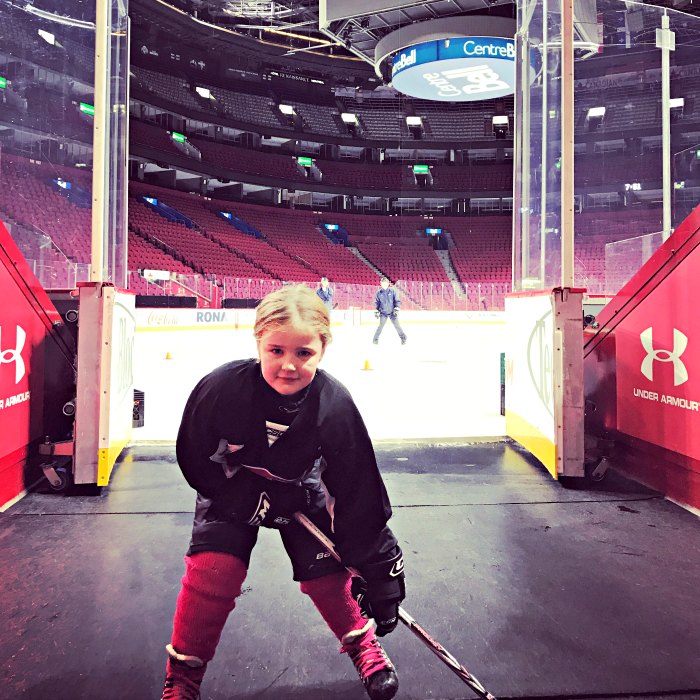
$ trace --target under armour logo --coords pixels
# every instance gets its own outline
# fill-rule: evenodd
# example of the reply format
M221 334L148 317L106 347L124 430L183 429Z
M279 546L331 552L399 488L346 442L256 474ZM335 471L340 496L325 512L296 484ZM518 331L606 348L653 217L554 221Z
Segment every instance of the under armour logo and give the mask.
M271 506L270 498L266 492L262 492L260 495L258 504L256 508L256 512L248 522L247 524L254 526L258 526L262 524Z
M16 345L15 349L2 350L2 338L1 334L2 330L0 327L0 365L15 362L15 384L18 384L25 375L26 369L24 361L21 355L26 341L26 332L20 326L16 326Z
M641 371L644 376L651 381L653 381L653 365L654 361L665 362L672 362L674 371L674 386L678 386L688 381L688 373L685 365L680 358L686 350L688 342L688 338L682 332L677 329L673 328L673 350L671 351L664 349L655 349L653 345L653 328L649 327L640 334L640 339L643 346L647 353L647 355L642 362Z

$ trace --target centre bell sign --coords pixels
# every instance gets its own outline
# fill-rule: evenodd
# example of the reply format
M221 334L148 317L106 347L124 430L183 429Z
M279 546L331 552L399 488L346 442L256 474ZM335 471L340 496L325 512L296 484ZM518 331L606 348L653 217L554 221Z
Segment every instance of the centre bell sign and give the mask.
M400 92L418 98L439 101L461 102L482 100L502 97L513 93L515 84L515 45L512 39L493 37L461 37L426 42L407 47L392 58L392 86ZM531 78L535 73L531 66Z

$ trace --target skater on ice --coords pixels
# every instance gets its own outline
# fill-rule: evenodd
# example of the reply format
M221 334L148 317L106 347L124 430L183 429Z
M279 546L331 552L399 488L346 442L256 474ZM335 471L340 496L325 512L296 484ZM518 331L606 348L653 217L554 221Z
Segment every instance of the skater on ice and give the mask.
M390 280L384 276L380 280L380 289L376 292L374 301L375 309L375 315L379 320L379 325L376 330L373 339L373 344L378 344L380 336L388 319L390 319L400 338L402 346L406 344L407 337L400 324L398 318L401 303L399 295L395 288L390 285Z
M319 297L323 302L329 311L329 312L333 310L334 306L333 298L334 292L333 288L330 287L328 278L324 276L320 281L320 285L316 292Z

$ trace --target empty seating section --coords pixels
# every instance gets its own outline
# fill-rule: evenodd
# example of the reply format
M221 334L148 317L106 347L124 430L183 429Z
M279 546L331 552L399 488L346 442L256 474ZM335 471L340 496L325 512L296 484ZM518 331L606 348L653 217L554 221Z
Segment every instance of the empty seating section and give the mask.
M252 150L198 138L192 138L191 142L202 154L202 161L236 172L245 173L301 182L305 179L305 174L292 155L288 154L278 154Z
M361 236L367 236L383 238L403 238L414 239L419 238L419 231L433 225L429 220L405 217L373 215L359 215L340 213L328 214L329 220L344 227L350 235L351 242Z
M316 281L324 275L334 282L361 284L376 284L376 274L343 245L331 243L320 230L321 223L334 223L334 217L330 215L319 221L319 215L310 212L293 210L281 211L253 205L237 204L231 207L233 213L263 232L271 243L304 261L316 274Z
M62 263L69 262L67 258L53 245L51 239L47 236L41 234L26 224L19 224L10 219L7 215L3 215L4 223L10 232L13 239L24 257L29 260L38 261L43 264Z
M438 103L416 100L413 104L416 115L423 118L426 137L438 140L452 140L457 141L480 140L493 137L491 118L495 112L492 103L473 102L446 106L444 103ZM506 101L505 112L512 117L513 110L512 98Z
M67 51L61 46L52 46L42 40L37 40L37 29L51 30L54 25L33 19L28 19L28 14L20 10L12 12L13 5L9 4L3 11L3 21L0 25L0 44L4 51L59 70L64 69L70 61Z
M172 293L167 284L147 281L133 270L152 268L184 275L203 274L244 296L255 296L285 281L314 283L324 274L337 284L359 287L348 294L349 303L366 304L378 281L375 268L406 285L406 306L421 305L421 283L440 285L447 299L455 302L449 278L424 233L426 226L443 228L450 243L449 259L471 302L488 307L501 302L511 279L511 217L503 216L420 218L324 213L212 200L135 182L130 185L129 254L130 283L138 292L154 294ZM314 104L278 97L275 85L226 82L227 88L211 87L214 101L198 96L190 79L131 66L139 99L166 105L189 121L189 128L211 133L211 114L237 122L229 125L263 134L285 130L284 138L306 138L305 134L348 136L339 113L354 112L360 119L359 137L374 147L398 141L415 144L404 118L415 114L423 119L425 141L444 141L443 148L467 148L472 158L479 141L493 138L492 116L507 113L512 129L513 99L448 105L407 98L344 98L327 93ZM27 160L3 150L0 166L0 216L12 226L15 239L36 270L56 268L47 285L71 286L70 275L57 270L89 263L91 214L50 182L57 177L76 183L88 193L92 184L89 172ZM610 87L579 86L576 96L576 132L582 137L593 128L586 115L591 106L607 107L597 132L613 132L607 142L621 152L576 155L575 179L577 188L599 188L592 193L620 192L626 182L655 183L661 180L661 155L658 150L630 156L634 146L625 139L660 123L661 84L640 73L639 84L616 83L613 75ZM43 83L46 71L34 71L36 78L19 75L8 84L2 107L15 126L90 143L92 122L76 108L81 82L61 93ZM577 282L593 291L606 291L606 245L661 229L659 211L640 209L587 211L575 217L575 265ZM37 39L36 29L47 27L42 20L10 6L0 36L5 51L41 65L82 77L94 71L94 47L83 41L81 32L66 28L55 47ZM201 162L236 173L269 178L279 187L308 181L293 155L244 148L195 136L189 141L203 154ZM419 190L408 164L334 161L316 160L328 189L347 189L387 191ZM474 162L456 165L432 162L433 192L495 193L502 197L513 188L512 163ZM177 163L172 156L199 158L174 142L165 128L132 118L130 132L132 146L165 154L161 160L146 152L150 160ZM673 112L674 122L700 118L700 77L673 75L671 97L685 97L684 108ZM193 228L165 219L140 200L146 194L155 195L193 221ZM323 236L323 223L338 223L349 235L350 249ZM278 101L292 104L303 121L303 132L295 132L278 110ZM224 209L260 230L262 239L243 233L218 214ZM542 110L535 90L529 107L535 116ZM630 259L628 269L618 269L621 278L635 270L638 261ZM360 152L352 144L343 154ZM549 261L556 268L556 250ZM540 243L534 236L532 253Z
M149 242L139 234L130 229L128 243L128 262L127 266L129 270L147 269L173 272L188 275L194 274L196 270Z
M281 100L293 104L304 121L306 132L324 135L346 135L338 116L342 110L357 113L362 124L361 137L370 140L395 140L412 138L404 119L409 115L421 116L424 121L425 138L453 143L482 140L493 136L491 120L495 113L513 116L513 99L465 103L438 103L409 98L361 97L356 98L319 95L314 102L304 102L294 99ZM188 113L183 116L210 115L217 112L247 124L291 131L293 127L280 118L274 86L233 81L225 87L201 85L211 90L214 100L203 99L194 92L194 83L188 78L152 70L132 63L133 87L140 100L153 95ZM0 42L5 51L47 67L85 79L94 72L94 49L89 31L49 23L9 4L0 31ZM610 83L601 87L589 86L580 80L576 92L576 129L580 134L588 130L587 112L591 106L606 106L606 112L598 131L626 131L658 125L660 120L661 85L657 73L640 71L638 83L629 84L629 75L616 82L612 72ZM678 66L672 74L671 97L686 97L686 106L673 117L682 120L696 119L700 113L700 78L691 74L692 67ZM37 28L57 32L55 46L37 38ZM539 113L538 96L534 90L530 107L533 114Z
M55 188L48 183L57 176L90 191L91 173L66 167L57 168L49 164L32 162L19 156L3 154L0 182L0 212L3 219L9 219L18 223L24 228L21 238L26 256L35 253L34 259L46 267L50 262L55 275L49 284L54 287L75 286L76 272L66 262L86 265L90 263L91 245L91 210L79 207L72 203ZM150 268L192 274L192 269L134 234L129 233L128 268L133 269ZM47 260L47 247L42 243L41 251L32 251L28 246L29 231L44 233L61 252L52 252ZM45 277L40 277L42 283L47 284Z
M591 130L591 125L587 118L588 111L591 107L606 106L605 115L596 129L600 131L627 131L634 129L654 127L658 130L661 118L661 83L647 80L633 85L617 85L614 90L594 91L584 89L576 92L576 129L579 133ZM671 84L671 98L682 97L686 99L682 110L672 110L672 119L681 121L696 120L700 114L700 77L681 77L672 75Z
M336 214L328 217L328 223L337 223L348 232L350 243L357 246L358 250L379 270L393 280L449 281L442 265L424 235L425 226L433 226L431 222L421 219L410 219L402 217L390 217L371 215Z
M700 77L688 77L682 79L682 82L673 81L671 88L671 97L685 97L685 103L681 112L674 117L684 121L697 120L700 116Z
M583 94L581 98L581 109L578 114L576 126L577 131L587 131L590 127L590 123L587 119L588 108L596 106L606 106L606 111L599 128L602 131L616 131L649 127L658 124L657 111L659 107L661 94L660 85L656 91L652 85L639 83L639 85L618 86L613 94L607 93L602 98L600 94Z
M88 173L68 168L48 170L46 166L35 166L27 159L21 157L3 153L0 175L0 211L18 223L34 228L47 235L69 259L75 262L88 262L91 248L91 210L77 207L50 185L51 175L83 182Z
M261 125L278 129L293 128L284 124L278 117L276 113L277 108L274 100L269 97L241 92L236 92L217 87L209 87L216 101L220 103L222 111L236 121Z
M486 216L482 217L446 218L434 223L442 227L453 244L449 251L449 257L453 267L465 289L468 308L482 310L503 309L505 294L511 291L511 252L512 222L510 217L500 216Z
M384 189L388 190L417 189L417 185L412 173L410 164L383 164L379 165L355 164L346 162L324 161L319 160L316 164L323 174L322 184L346 186L350 188L365 189Z
M83 32L82 41L73 41L62 37L61 42L73 62L79 66L79 72L86 76L94 77L94 61L95 57L94 34L90 32Z
M130 197L129 208L130 227L143 236L164 244L172 251L182 256L185 261L199 273L211 273L221 276L246 277L269 277L262 268L253 265L246 260L225 248L220 244L206 237L195 229L191 229L181 224L168 221L156 213L135 197Z
M346 112L357 114L360 123L363 136L370 139L380 139L395 140L411 138L405 119L406 115L404 99L389 99L358 101L342 98Z
M462 282L480 281L505 283L511 279L512 222L510 217L490 216L445 220L443 224L454 245L449 251L450 259L457 274Z
M292 105L301 117L306 131L313 133L332 135L339 136L345 135L345 132L341 132L338 127L339 115L337 107L320 104L315 105L285 100L285 102Z
M67 259L64 254L55 247L49 237L39 233L31 227L14 222L4 214L0 214L14 241L37 278L43 287L52 289L74 287L78 281L86 281L89 276L89 269L85 266L78 265Z
M199 99L196 94L190 88L188 80L172 75L165 74L138 67L133 65L131 70L135 78L143 89L174 104L187 108L202 111L211 111L206 100Z
M434 179L433 189L458 192L483 192L490 191L495 192L512 191L513 183L513 164L508 162L498 164L477 161L472 164L462 166L440 165L434 166L431 171Z
M621 278L624 282L638 269L644 260L625 250L611 261L611 269L606 271L606 245L639 237L663 230L659 209L646 210L642 209L637 211L587 212L575 216L575 269L577 281L593 293L616 291L619 284L615 285L615 278ZM611 279L614 286L611 290L607 288Z
M461 281L469 286L471 282L493 283L497 289L503 286L508 286L511 278L512 222L510 217L485 216L481 217L443 219L439 223L449 234L454 245L449 252L451 262ZM661 230L661 224L658 209L651 210L586 212L575 216L575 273L576 283L588 289L592 293L607 293L605 245ZM622 274L625 280L637 270L642 261L631 259L627 262L629 269ZM553 270L557 269L559 251L557 246L547 265Z
M405 121L404 115L400 113L388 113L382 109L376 109L366 106L361 108L356 108L356 113L363 128L363 134L370 139L383 140L381 139L394 140L404 139L410 137Z
M159 282L145 280L137 271L131 270L128 275L128 288L138 295L159 296L164 296L166 292Z
M130 143L137 146L141 145L161 151L173 155L183 156L187 157L188 154L174 142L167 130L162 127L150 124L132 118L129 125Z
M449 283L449 279L434 250L428 246L426 241L419 240L410 244L373 243L365 242L358 244L358 248L363 255L392 280L415 280L427 282L435 281Z
M307 176L304 170L296 162L295 155L254 150L198 137L190 137L189 142L201 155L201 162L237 173L270 177L295 182L304 182ZM367 164L317 159L316 164L322 174L322 184L369 190L417 190L418 186L412 172L410 163ZM434 181L431 190L457 192L512 191L512 162L497 163L476 161L465 165L434 165L431 169ZM141 145L181 156L193 157L173 141L166 129L133 118L130 123L130 137L134 146ZM624 164L617 169L624 170Z
M318 279L318 273L267 242L240 231L217 214L223 208L218 206L210 207L210 203L197 196L171 192L162 194L163 200L188 217L203 231L213 239L255 265L259 270L255 276L266 278L270 277L285 281L312 281ZM241 214L234 208L235 215L242 219ZM246 275L230 275L252 277L252 270Z
M575 182L578 187L609 185L616 191L621 191L626 183L650 181L660 181L662 177L661 153L657 150L637 156L604 153L587 156L577 156L575 160Z
M336 101L320 97L314 105L293 99L280 100L294 106L304 122L304 132L338 136L347 136L340 120L340 111L356 113L360 120L362 137L371 140L387 139L391 140L410 139L411 135L405 121L407 115L423 117L425 139L454 142L478 141L493 138L492 118L496 112L492 102L452 103L437 103L420 100L386 98L357 100L343 97ZM252 82L234 90L208 85L215 102L198 97L187 79L133 66L132 71L137 83L146 91L193 111L208 112L217 111L237 121L283 130L294 129L279 114L276 100L268 90ZM647 81L636 85L618 85L613 89L576 89L576 129L580 134L590 129L586 116L590 107L606 105L606 114L597 129L601 131L618 131L655 126L659 121L661 84ZM695 120L700 112L700 77L676 77L672 81L672 97L686 97L686 107L673 118ZM56 47L37 46L32 35L21 22L11 22L0 33L0 37L13 46L46 55L42 63L56 62ZM92 71L92 49L76 42L67 41L81 68ZM513 98L507 98L499 104L498 113L508 115L513 129ZM533 93L531 109L539 112L538 95Z
M77 99L70 94L48 89L39 83L27 84L21 94L26 102L26 111L19 109L20 120L13 119L14 122L20 121L25 125L48 133L72 137L87 143L92 139L92 118L80 113ZM8 108L3 104L3 110Z
M315 284L323 274L344 287L342 304L366 306L369 290L377 286L377 270L395 280L401 280L406 296L406 307L419 306L426 289L443 296L443 309L461 303L452 293L450 280L424 234L426 227L442 227L450 244L449 257L460 282L465 285L469 308L497 308L509 288L511 273L511 217L503 216L415 218L341 213L320 213L214 200L132 181L129 202L129 269L159 269L182 275L204 274L216 276L217 282L244 295L274 287L284 281ZM91 173L81 169L68 168L4 153L0 173L0 216L12 226L15 239L48 286L72 286L77 278L75 264L89 264L91 211L74 203L51 181L60 178L89 193ZM575 258L577 283L594 292L606 292L606 244L632 239L662 229L659 208L587 211L575 216ZM140 199L146 194L157 198L193 221L194 228L165 219ZM131 273L129 282L135 290L150 294L183 293L182 289L147 281ZM331 243L323 233L323 224L338 224L348 235L348 240L370 264L341 244ZM617 260L615 273L623 282L643 262L632 253L627 261L622 251L624 266ZM262 233L262 239L240 231L219 214L226 210ZM640 173L647 166L640 161Z
M84 29L73 29L63 28L54 45L38 38L37 32L40 28L51 33L57 33L57 23L49 21L44 21L19 9L15 10L15 6L8 4L3 10L3 21L0 27L0 45L4 51L18 57L22 57L47 67L88 80L94 78L94 32Z

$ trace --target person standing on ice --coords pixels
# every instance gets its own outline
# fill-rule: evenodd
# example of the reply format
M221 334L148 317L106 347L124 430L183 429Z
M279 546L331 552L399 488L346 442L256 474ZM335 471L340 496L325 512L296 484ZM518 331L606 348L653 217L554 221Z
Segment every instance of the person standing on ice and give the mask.
M380 336L388 319L392 319L391 320L400 338L402 345L406 345L407 337L398 320L398 316L401 303L398 293L393 287L390 287L390 282L388 278L384 276L380 278L380 289L376 292L374 301L375 307L375 315L379 320L379 325L376 330L373 339L373 344L378 344Z
M320 281L320 286L316 292L329 311L329 312L333 310L333 297L334 291L329 285L329 281L327 277L322 277Z
M229 362L203 378L194 389L186 405L177 440L177 459L187 481L197 492L195 518L181 590L177 600L162 700L197 700L208 662L213 658L223 627L239 596L260 526L278 529L302 592L308 595L356 667L371 700L390 700L399 689L396 670L376 638L396 629L399 605L405 596L402 550L388 525L391 508L367 430L350 394L338 381L317 367L331 338L329 312L314 291L301 285L279 289L265 297L257 308L254 330L259 358ZM343 566L322 552L319 543L292 517L297 510L306 514L325 534L334 538L344 565L358 569L363 579L352 578ZM330 515L326 502L326 492L334 499Z

